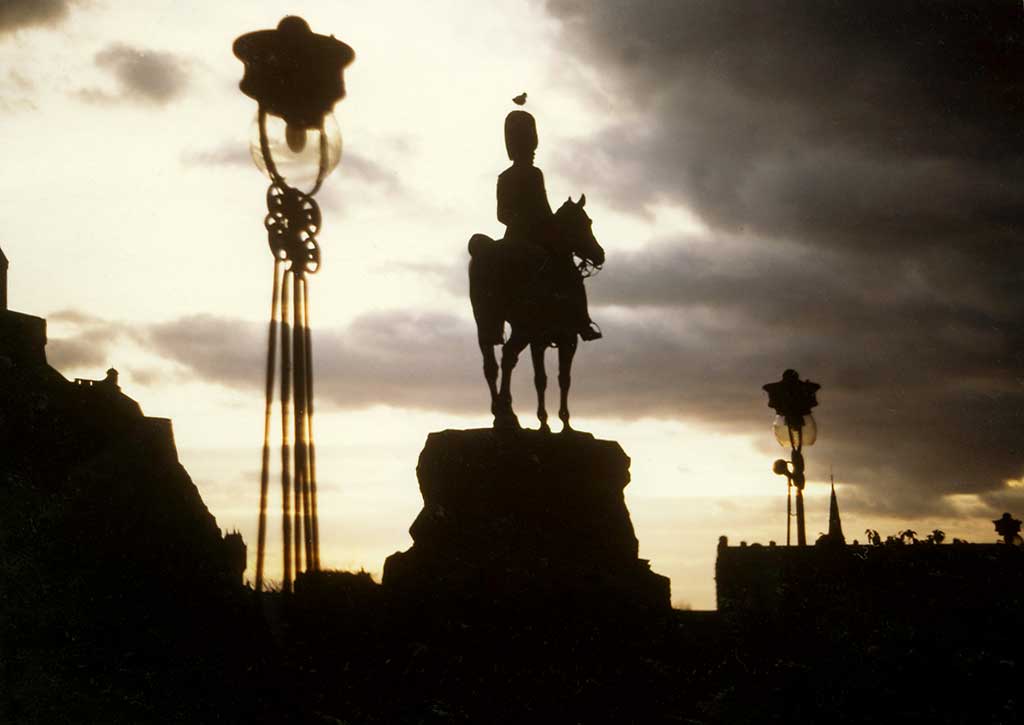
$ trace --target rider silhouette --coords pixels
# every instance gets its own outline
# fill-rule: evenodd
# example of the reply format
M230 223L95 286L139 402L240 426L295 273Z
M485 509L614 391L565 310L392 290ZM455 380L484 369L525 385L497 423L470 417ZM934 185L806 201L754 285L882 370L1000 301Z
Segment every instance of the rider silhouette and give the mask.
M506 149L512 165L499 175L497 183L497 219L506 226L505 241L514 245L538 245L553 255L552 225L553 215L547 198L542 171L533 165L538 139L534 117L526 111L517 110L509 113L505 120L504 128ZM589 341L603 336L590 319L582 276L578 269L571 265L561 274L556 274L556 285L568 294L574 322L581 339Z

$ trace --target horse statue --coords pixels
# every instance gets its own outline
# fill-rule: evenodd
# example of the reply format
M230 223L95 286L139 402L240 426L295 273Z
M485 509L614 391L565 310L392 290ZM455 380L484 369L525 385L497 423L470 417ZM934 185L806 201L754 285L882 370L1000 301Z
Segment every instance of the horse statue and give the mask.
M550 431L545 403L547 379L544 363L544 353L549 345L558 348L560 401L559 416L565 432L571 430L568 402L572 363L578 344L578 314L573 313L574 285L581 286L584 277L605 263L605 252L593 235L592 222L584 210L586 199L582 194L578 202L569 199L553 214L549 232L542 244L515 244L496 240L481 234L473 235L468 246L471 257L469 265L470 296L483 360L484 375L491 395L491 410L496 428L519 428L519 421L513 410L510 386L512 372L522 351L530 345L538 403L537 412L541 431ZM500 388L494 346L502 344ZM508 340L502 340L505 321L510 324Z

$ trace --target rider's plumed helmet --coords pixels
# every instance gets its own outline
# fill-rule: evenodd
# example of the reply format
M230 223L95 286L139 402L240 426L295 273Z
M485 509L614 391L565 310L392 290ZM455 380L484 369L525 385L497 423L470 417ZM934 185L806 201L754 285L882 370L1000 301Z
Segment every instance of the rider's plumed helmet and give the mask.
M506 116L504 127L505 144L508 155L511 160L528 156L531 152L535 151L538 145L538 139L535 120L531 113L521 110L514 110Z

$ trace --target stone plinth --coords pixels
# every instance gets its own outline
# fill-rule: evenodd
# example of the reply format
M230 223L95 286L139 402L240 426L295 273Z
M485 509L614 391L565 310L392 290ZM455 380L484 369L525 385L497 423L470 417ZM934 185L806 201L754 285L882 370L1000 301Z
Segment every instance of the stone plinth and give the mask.
M511 605L547 604L628 605L665 609L670 607L669 580L650 571L647 561L637 558L638 544L622 493L629 480L629 459L617 443L595 439L588 434L546 434L534 431L452 430L430 434L416 468L425 505L409 530L415 545L386 559L382 582L387 590L420 601L442 600Z

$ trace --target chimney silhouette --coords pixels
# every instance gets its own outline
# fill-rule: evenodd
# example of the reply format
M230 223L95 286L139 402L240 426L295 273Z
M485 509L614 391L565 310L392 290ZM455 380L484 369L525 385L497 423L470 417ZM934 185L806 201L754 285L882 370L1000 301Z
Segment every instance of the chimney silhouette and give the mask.
M9 262L5 254L0 249L0 356L6 368L7 363L13 363L17 366L24 365L31 367L46 365L45 351L46 339L46 323L45 319L9 310L8 302L8 273Z
M9 264L8 260L4 254L2 248L0 248L0 311L6 311L8 308L7 283L7 273Z

